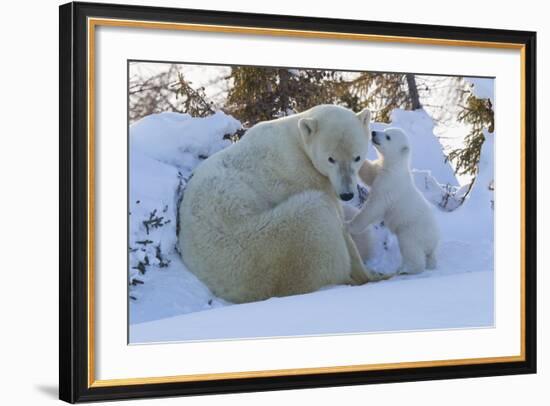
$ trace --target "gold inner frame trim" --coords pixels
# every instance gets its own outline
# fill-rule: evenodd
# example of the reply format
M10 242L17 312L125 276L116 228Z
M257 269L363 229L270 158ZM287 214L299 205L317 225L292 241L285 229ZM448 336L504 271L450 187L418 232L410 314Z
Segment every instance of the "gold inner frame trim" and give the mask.
M510 43L412 37L284 29L219 25L156 22L148 21L89 18L87 30L88 56L88 214L88 268L87 272L88 292L88 388L134 385L251 378L305 375L384 370L403 368L416 368L484 364L525 361L526 348L525 337L525 165L525 148L526 134L525 111L526 96L525 91L525 65L526 61L525 44ZM94 226L95 156L95 32L96 26L124 27L152 29L226 33L235 34L363 41L422 45L472 47L520 50L521 72L520 130L521 202L521 217L520 322L520 354L511 356L390 363L286 369L198 374L153 377L95 380L95 318L94 314L95 298Z

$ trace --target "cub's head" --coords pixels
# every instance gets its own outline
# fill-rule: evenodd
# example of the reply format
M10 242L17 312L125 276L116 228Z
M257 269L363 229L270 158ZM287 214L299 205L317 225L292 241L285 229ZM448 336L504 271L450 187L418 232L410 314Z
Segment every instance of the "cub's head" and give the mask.
M410 155L410 150L411 150L408 138L404 131L398 128L388 128L382 131L372 131L372 142L375 148L384 159L384 162L390 164L400 162L408 163Z
M335 106L324 105L315 107L299 120L298 126L304 149L317 171L328 178L336 194L344 201L349 201L354 197L358 178L358 172L367 154L369 134L370 111L366 109L356 114L347 109Z

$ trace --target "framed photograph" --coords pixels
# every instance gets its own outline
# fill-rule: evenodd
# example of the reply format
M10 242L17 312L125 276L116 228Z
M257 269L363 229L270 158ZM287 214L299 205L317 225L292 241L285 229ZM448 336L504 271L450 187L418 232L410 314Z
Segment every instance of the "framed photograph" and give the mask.
M536 219L535 82L536 34L532 32L84 3L70 3L60 7L60 398L68 402L318 387L532 373L536 373Z

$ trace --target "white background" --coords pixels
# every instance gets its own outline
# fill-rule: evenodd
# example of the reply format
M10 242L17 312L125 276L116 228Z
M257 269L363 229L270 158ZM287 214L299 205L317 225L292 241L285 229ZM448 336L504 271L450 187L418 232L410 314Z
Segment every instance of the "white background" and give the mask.
M58 139L58 1L43 1L11 2L2 9L3 21L0 25L2 45L0 119L0 177L1 187L0 210L2 214L0 300L0 372L2 381L1 402L9 405L57 403L57 313L58 217L57 213ZM540 293L550 288L543 274L539 272L539 375L382 385L186 398L186 404L193 405L225 404L244 405L316 402L322 404L396 404L400 403L430 405L500 404L544 404L550 394L548 389L550 360L544 344L548 340L546 326L542 321L548 309L548 302ZM138 2L127 0L132 3L226 10L409 22L533 30L538 31L539 115L550 108L544 96L550 91L544 72L548 70L547 41L550 31L541 2L525 1L507 7L494 3L465 0L441 8L441 2L394 0L389 8L387 2L361 2L346 0L336 2L301 2L282 0L272 2L222 1L159 1ZM539 211L539 270L544 270L544 213ZM539 157L544 157L550 145L544 136L549 126L539 118ZM543 189L543 176L549 166L539 159L539 207L543 207L547 191ZM138 404L181 404L183 399L142 400Z

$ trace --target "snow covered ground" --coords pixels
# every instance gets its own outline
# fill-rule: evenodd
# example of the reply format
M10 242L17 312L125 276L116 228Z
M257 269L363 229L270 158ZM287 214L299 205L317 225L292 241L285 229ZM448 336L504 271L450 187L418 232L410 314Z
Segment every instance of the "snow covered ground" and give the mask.
M146 117L130 127L130 169L129 306L131 343L286 336L477 327L491 327L494 321L493 264L493 136L489 133L483 147L480 172L471 194L462 206L444 206L439 202L461 195L452 167L446 162L429 116L422 110L413 112L394 110L391 125L404 128L410 135L413 150L412 165L417 186L433 204L443 235L437 269L413 276L401 276L357 287L335 286L305 295L270 299L262 302L234 305L213 296L209 289L185 268L176 250L176 209L192 171L200 162L219 150L230 146L224 135L233 133L241 126L237 120L220 112L207 118L192 118L188 115L165 113ZM375 231L379 241L375 258L367 264L381 272L393 272L399 264L400 256L396 239L380 224Z

